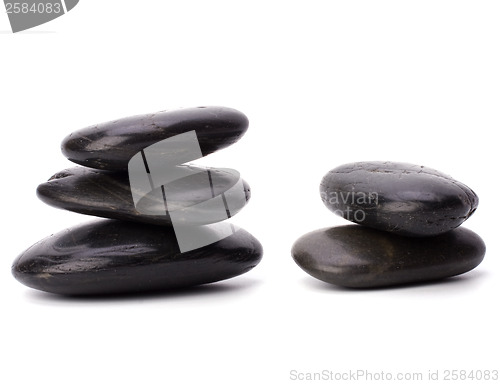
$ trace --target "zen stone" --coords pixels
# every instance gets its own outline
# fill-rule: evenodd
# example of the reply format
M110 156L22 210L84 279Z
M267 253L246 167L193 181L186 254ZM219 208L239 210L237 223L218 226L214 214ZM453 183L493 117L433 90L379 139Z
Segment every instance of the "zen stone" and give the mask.
M485 244L477 234L465 228L459 228L441 235L425 238L405 237L357 225L349 225L317 230L309 233L298 239L293 246L292 253L295 262L306 272L317 279L340 286L356 288L369 288L421 282L445 278L461 274L471 270L480 264L486 251Z
M458 227L473 214L478 205L478 196L466 185L436 170L413 164L390 162L360 162L342 165L325 174L320 186L321 197L325 205L332 211L346 219L366 226L408 236L431 236L444 233Z
M248 119L244 114L234 109L222 107L197 107L161 112L124 118L75 131L62 141L62 152L70 160L76 163L87 167L115 171L127 171L128 163L131 158L139 152L153 144L180 134L195 131L203 157L204 156L231 145L240 139L248 129ZM178 142L176 157L182 160L184 152L189 155L190 146Z
M54 207L88 215L162 225L172 224L171 216L175 214L177 222L204 224L221 221L235 214L245 206L250 197L250 186L231 169L187 166L176 167L186 169L188 176L169 183L164 190L158 189L146 194L136 207L133 200L128 174L95 170L83 167L70 168L56 174L47 182L40 184L37 189L37 195L44 202ZM233 197L230 211L225 209L223 198L230 191Z
M13 275L20 282L34 289L65 295L88 295L129 293L175 289L220 281L245 273L257 265L261 259L263 253L261 243L245 230L232 227L233 233L223 239L200 248L181 253L172 227L164 227L111 220L101 220L96 222L67 229L40 241L22 253L15 261L12 268ZM205 226L197 229L201 237L211 235L211 229Z

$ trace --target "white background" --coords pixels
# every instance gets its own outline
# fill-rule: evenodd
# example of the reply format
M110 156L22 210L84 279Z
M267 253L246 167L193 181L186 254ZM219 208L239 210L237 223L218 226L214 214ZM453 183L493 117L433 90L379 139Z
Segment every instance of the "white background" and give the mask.
M1 277L1 383L237 383L291 383L290 371L311 372L326 369L338 372L361 368L377 372L424 372L449 369L500 369L498 294L499 290L498 203L498 139L494 135L500 125L500 3L493 1L223 1L83 0L65 16L23 33L11 34L6 13L0 13L0 91L2 240ZM258 237L266 252L260 265L244 276L182 293L115 299L67 299L26 288L11 277L10 267L17 254L41 238L92 218L48 207L35 197L36 186L58 171L73 165L60 154L60 141L72 131L98 122L170 108L217 104L239 109L250 117L250 130L240 142L197 163L238 169L252 187L252 200L232 221ZM479 209L465 226L481 234L488 248L485 260L475 271L440 283L371 291L342 290L313 279L294 264L289 251L296 238L314 229L345 223L324 207L319 196L319 180L329 169L344 163L365 160L406 161L436 168L471 186L480 197Z

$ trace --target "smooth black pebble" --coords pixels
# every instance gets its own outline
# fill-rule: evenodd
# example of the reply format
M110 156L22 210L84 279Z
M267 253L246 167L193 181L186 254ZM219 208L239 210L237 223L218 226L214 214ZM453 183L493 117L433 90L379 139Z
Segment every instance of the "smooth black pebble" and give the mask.
M371 288L421 282L445 278L461 274L471 270L480 264L483 259L486 249L484 242L476 233L464 228L459 228L438 236L425 238L405 237L357 225L348 225L317 230L300 237L293 246L292 255L296 263L306 272L317 279L340 286L356 288Z
M342 165L332 170L323 177L320 187L322 201L332 211L350 221L370 227L407 236L431 236L444 233L458 227L473 214L478 205L478 196L466 185L438 171L422 166L404 163L390 162L359 162Z
M222 240L191 251L181 253L172 228L110 220L101 220L96 222L70 228L42 240L23 252L15 261L12 267L13 276L23 284L35 289L65 295L95 295L167 290L182 288L224 280L247 272L258 264L263 254L262 246L252 235L242 229L234 228L235 232ZM199 231L205 231L200 235L209 235L210 228L204 227Z
M245 206L250 197L250 186L243 180L238 184L239 176L223 168L216 168L189 166L180 166L193 173L189 176L175 181L168 184L165 190L168 200L167 209L161 192L146 195L140 202L139 211L134 203L127 173L122 173L102 171L81 167L74 167L60 172L51 177L49 181L39 185L37 189L37 195L42 201L51 206L83 214L107 218L141 222L159 225L171 225L171 212L178 212L177 219L184 222L200 224L207 224L227 219L226 215L218 215L213 205L199 204L219 196L236 185L240 190L240 198L232 200L231 217ZM210 175L210 183L205 179L208 171Z
M249 123L247 117L242 113L234 109L223 107L199 107L197 108L188 108L129 117L92 126L73 132L63 140L61 147L63 154L70 160L78 164L91 168L115 171L128 171L128 161L142 150L153 144L171 137L191 131L195 131L203 157L204 156L229 146L237 141L245 134ZM191 144L184 145L178 142L176 158L183 159L183 152L190 153Z

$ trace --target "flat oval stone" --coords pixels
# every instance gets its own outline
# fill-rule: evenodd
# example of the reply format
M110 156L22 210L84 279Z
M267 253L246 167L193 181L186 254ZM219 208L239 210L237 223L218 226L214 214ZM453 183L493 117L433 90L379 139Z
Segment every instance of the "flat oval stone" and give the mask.
M413 164L390 162L359 162L342 165L330 171L324 176L320 185L321 198L328 209L350 221L370 227L409 236L432 236L446 232L458 227L473 214L478 205L478 196L466 185L436 170Z
M95 222L70 228L42 240L23 252L15 261L12 267L13 275L17 280L31 288L63 295L89 295L127 293L162 290L168 290L210 283L230 278L245 273L257 265L261 259L263 251L260 242L244 230L233 227L234 233L214 243L181 254L173 228L111 220L101 220ZM212 229L205 227L198 228L200 236L207 236Z
M177 222L186 222L196 224L206 224L221 221L228 218L228 212L223 205L223 197L227 191L237 189L240 198L232 199L229 216L233 216L243 208L250 198L250 186L231 170L222 168L187 166L176 167L186 169L192 175L169 183L164 191L168 202L164 200L163 191L158 189L146 195L137 207L134 202L129 182L129 176L125 173L110 172L91 169L83 167L74 167L60 172L51 177L48 182L40 184L37 189L37 196L44 202L51 206L83 214L107 218L126 220L161 225L172 225L171 215L175 214ZM218 204L203 203L211 200Z
M203 156L229 146L239 140L244 134L248 127L248 119L244 114L234 109L222 107L197 107L161 112L124 118L92 126L73 132L63 140L61 147L63 154L70 160L78 164L91 168L115 171L127 171L129 160L140 151L159 141L194 130ZM189 154L189 146L178 145L176 157L183 159L183 151Z
M464 228L459 228L441 235L425 238L405 237L357 225L348 225L317 230L300 237L293 246L292 255L296 263L306 272L317 279L340 286L356 288L369 288L421 282L445 278L461 274L471 270L480 264L483 259L486 249L484 242L476 233Z

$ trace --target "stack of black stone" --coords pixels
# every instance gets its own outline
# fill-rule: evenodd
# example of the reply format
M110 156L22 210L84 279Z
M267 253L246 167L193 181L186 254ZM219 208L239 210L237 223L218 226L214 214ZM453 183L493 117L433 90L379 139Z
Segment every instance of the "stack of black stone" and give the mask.
M485 244L479 236L470 230L458 227L474 213L478 205L478 197L469 187L438 171L418 165L390 162L358 162L337 167L325 175L320 186L321 197L325 205L332 211L348 220L360 224L320 229L307 234L297 240L292 249L292 255L296 263L309 274L318 279L336 285L355 288L369 288L421 282L445 278L468 272L480 264L486 251Z
M95 295L179 289L223 280L245 273L259 263L263 252L261 244L249 232L222 221L232 216L245 206L250 197L250 187L239 176L238 172L227 168L209 168L183 164L231 145L240 139L248 129L248 120L245 115L233 109L218 107L199 107L131 117L89 127L72 133L62 143L63 154L70 160L83 166L71 168L58 173L37 188L37 195L41 200L52 206L83 214L107 218L67 229L40 241L22 253L15 261L12 268L15 278L27 286L44 291L68 295Z

